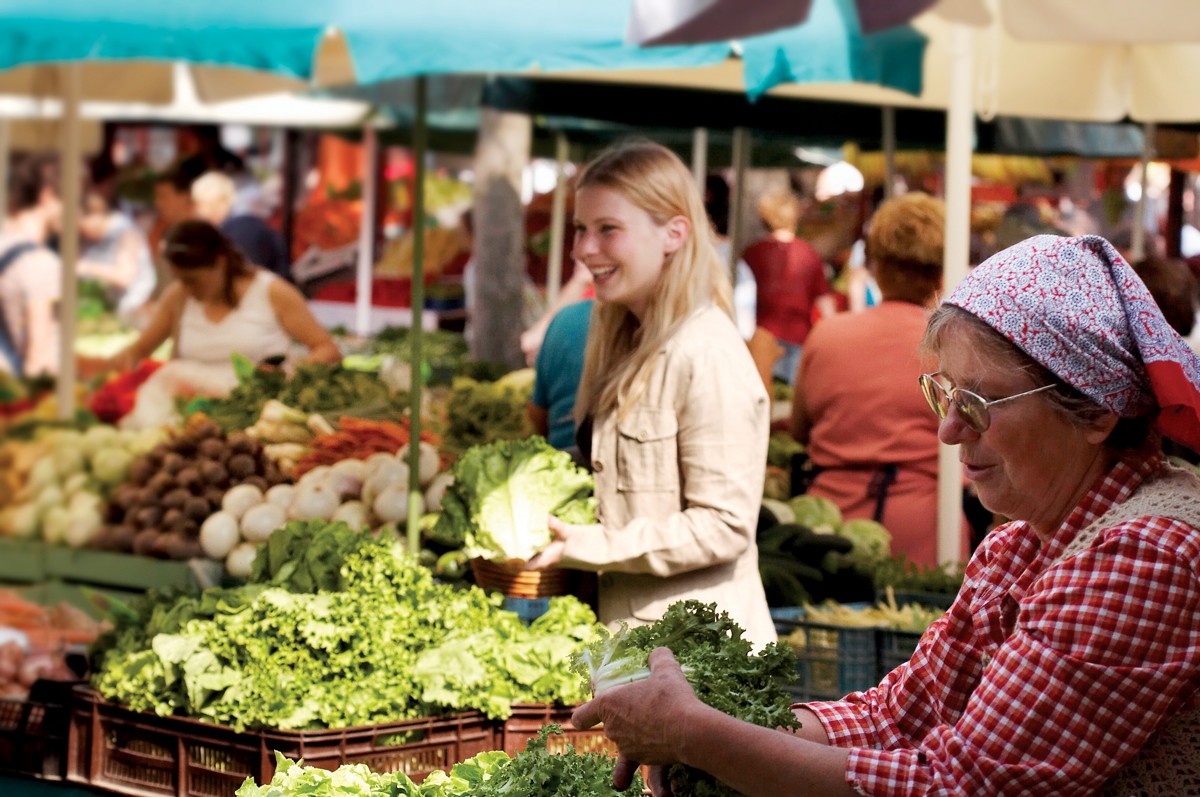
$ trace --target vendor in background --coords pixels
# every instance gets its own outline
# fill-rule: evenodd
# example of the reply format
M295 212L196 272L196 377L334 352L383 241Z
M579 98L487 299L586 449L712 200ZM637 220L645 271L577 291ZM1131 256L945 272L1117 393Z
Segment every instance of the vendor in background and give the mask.
M210 171L197 178L190 189L195 216L217 227L242 253L249 262L286 279L290 279L291 263L281 235L273 229L261 218L252 214L234 212L237 190L234 180L221 172Z
M795 378L791 433L805 445L818 473L807 493L834 501L846 518L871 518L883 524L892 534L892 551L923 567L937 565L938 424L919 393L911 389L924 369L917 350L941 285L943 269L944 204L927 194L915 192L882 203L872 219L866 243L867 265L881 290L882 302L876 307L822 319L808 337Z
M590 299L565 306L557 312L548 327L537 355L533 392L528 408L529 417L536 433L546 437L551 446L577 454L574 408L579 385L583 371L590 322L594 301Z
M256 363L287 353L294 341L308 348L307 362L340 363L340 353L330 334L317 322L297 288L261 268L253 267L227 237L207 221L183 221L169 229L161 245L161 255L173 273L174 282L164 294L153 317L136 342L111 360L110 365L120 370L129 370L170 338L175 340L173 357L232 369L231 357L235 352Z
M593 274L598 305L592 320L575 414L582 457L594 471L600 523L596 525L569 525L551 517L554 542L528 564L536 569L558 566L599 572L599 613L602 623L640 625L657 621L671 603L688 598L715 603L747 629L747 637L758 645L776 640L759 573L755 531L764 480L769 418L768 397L734 321L729 274L716 251L700 193L687 167L668 148L637 140L618 145L598 155L579 175L575 200L575 259Z
M678 762L703 769L738 792L755 797L774 795L1181 795L1200 780L1200 478L1163 462L1159 434L1200 447L1200 359L1167 324L1143 284L1108 242L1096 236L1068 238L1041 235L999 253L968 274L932 317L924 340L938 364L920 381L945 443L956 447L985 507L1012 520L990 533L967 567L963 584L950 609L923 634L912 656L871 689L838 700L794 706L803 727L794 733L750 725L700 703L668 650L651 653L649 679L613 689L575 711L572 724L583 730L600 722L619 750L618 778L626 786L634 760L654 766Z
M7 216L0 230L0 371L22 376L32 376L57 373L59 360L59 330L57 306L61 298L62 276L60 258L45 244L61 213L61 202L55 188L57 181L48 163L35 157L14 163L7 188Z
M83 210L79 224L82 243L77 268L78 277L101 283L121 323L140 329L148 322L153 309L150 304L157 282L157 275L147 242L141 230L131 218L117 207L113 193L116 170L110 159L103 156L92 163L89 188L85 191Z
M803 211L800 199L788 189L771 189L760 196L757 207L759 216L768 233L745 249L741 257L749 266L757 285L756 323L773 334L786 353L776 364L774 376L790 384L794 378L803 346L814 323L814 314L822 318L834 315L836 307L820 256L812 245L795 234Z

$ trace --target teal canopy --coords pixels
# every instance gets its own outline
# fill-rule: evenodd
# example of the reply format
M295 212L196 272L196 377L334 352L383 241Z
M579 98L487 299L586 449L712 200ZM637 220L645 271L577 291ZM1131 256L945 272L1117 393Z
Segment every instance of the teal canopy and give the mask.
M258 70L308 80L317 73L317 55L330 49L324 36L340 36L352 60L355 83L364 84L417 74L547 72L581 69L634 69L679 68L718 64L737 52L743 57L747 92L755 97L781 81L867 81L917 94L925 39L912 28L900 27L869 35L861 34L852 0L815 0L809 20L801 26L739 42L641 48L626 43L627 4L601 0L467 0L433 3L415 0L259 0L182 0L173 4L152 0L54 0L0 0L0 70L22 65L82 61L177 60Z

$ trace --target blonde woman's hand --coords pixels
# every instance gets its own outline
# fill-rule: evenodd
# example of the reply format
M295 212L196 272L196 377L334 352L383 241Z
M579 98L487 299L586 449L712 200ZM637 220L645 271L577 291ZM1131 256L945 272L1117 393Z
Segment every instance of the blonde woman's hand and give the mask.
M565 523L557 517L550 515L547 521L548 527L554 537L548 546L528 561L524 569L529 570L542 570L557 566L561 562L567 540L585 527Z

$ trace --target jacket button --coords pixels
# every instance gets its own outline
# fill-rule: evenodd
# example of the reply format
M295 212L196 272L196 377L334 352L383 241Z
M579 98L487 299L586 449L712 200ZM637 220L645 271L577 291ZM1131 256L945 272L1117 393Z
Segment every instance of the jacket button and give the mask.
M592 462L593 471L597 473L602 472L604 468L603 462L597 460Z

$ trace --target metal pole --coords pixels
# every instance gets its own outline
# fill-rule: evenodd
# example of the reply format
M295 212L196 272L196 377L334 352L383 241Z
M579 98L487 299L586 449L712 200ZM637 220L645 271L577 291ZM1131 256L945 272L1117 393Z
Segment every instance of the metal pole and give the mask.
M370 323L374 261L376 208L378 201L378 138L374 128L368 125L363 128L363 157L364 165L362 203L358 256L356 272L356 292L355 333L361 336L368 336L371 330Z
M693 133L692 160L691 158L693 176L696 183L703 195L705 189L707 173L708 132L706 127L695 127Z
M11 121L6 118L0 118L0 185L8 186L9 178L9 172L11 141ZM8 214L7 201L7 191L2 191L0 195L0 219L6 218Z
M556 182L552 202L551 232L547 277L547 303L549 307L554 307L558 299L562 283L562 267L565 233L565 215L567 186L566 165L568 158L569 143L566 134L560 130L555 132Z
M972 97L973 51L973 34L970 28L960 23L953 25L951 44L952 61L950 102L947 114L947 133L945 179L946 218L944 248L944 294L948 294L967 273L969 248L971 161L974 117ZM941 444L939 448L937 550L939 562L960 562L966 557L962 547L962 471L956 447Z
M1140 161L1141 167L1140 194L1136 207L1136 219L1132 230L1131 257L1134 262L1144 259L1146 255L1146 231L1145 217L1147 204L1148 174L1148 168L1154 156L1154 140L1156 133L1156 124L1147 122L1143 127L1144 135L1144 143Z
M896 130L895 107L885 105L882 109L882 129L883 149L885 161L885 174L884 195L885 199L891 199L894 193L896 145Z
M62 204L62 221L59 253L62 261L62 287L59 311L60 339L60 360L56 394L59 419L68 420L74 417L77 374L74 350L77 326L76 321L78 298L77 264L79 248L79 217L82 189L82 152L80 104L82 91L80 66L76 63L61 66L63 102L62 154L60 196Z
M413 266L411 296L413 322L410 329L411 359L409 475L408 511L406 533L409 552L415 556L421 548L420 521L423 499L419 477L421 417L421 398L424 374L422 345L424 310L424 268L425 162L427 147L427 79L424 75L416 77L415 115L413 136L414 178L413 203Z
M743 240L742 218L745 201L745 174L749 159L750 135L749 129L744 127L735 127L733 131L732 150L732 159L735 172L733 197L731 203L728 236L730 242L728 267L731 280L736 280L736 265L742 248Z

